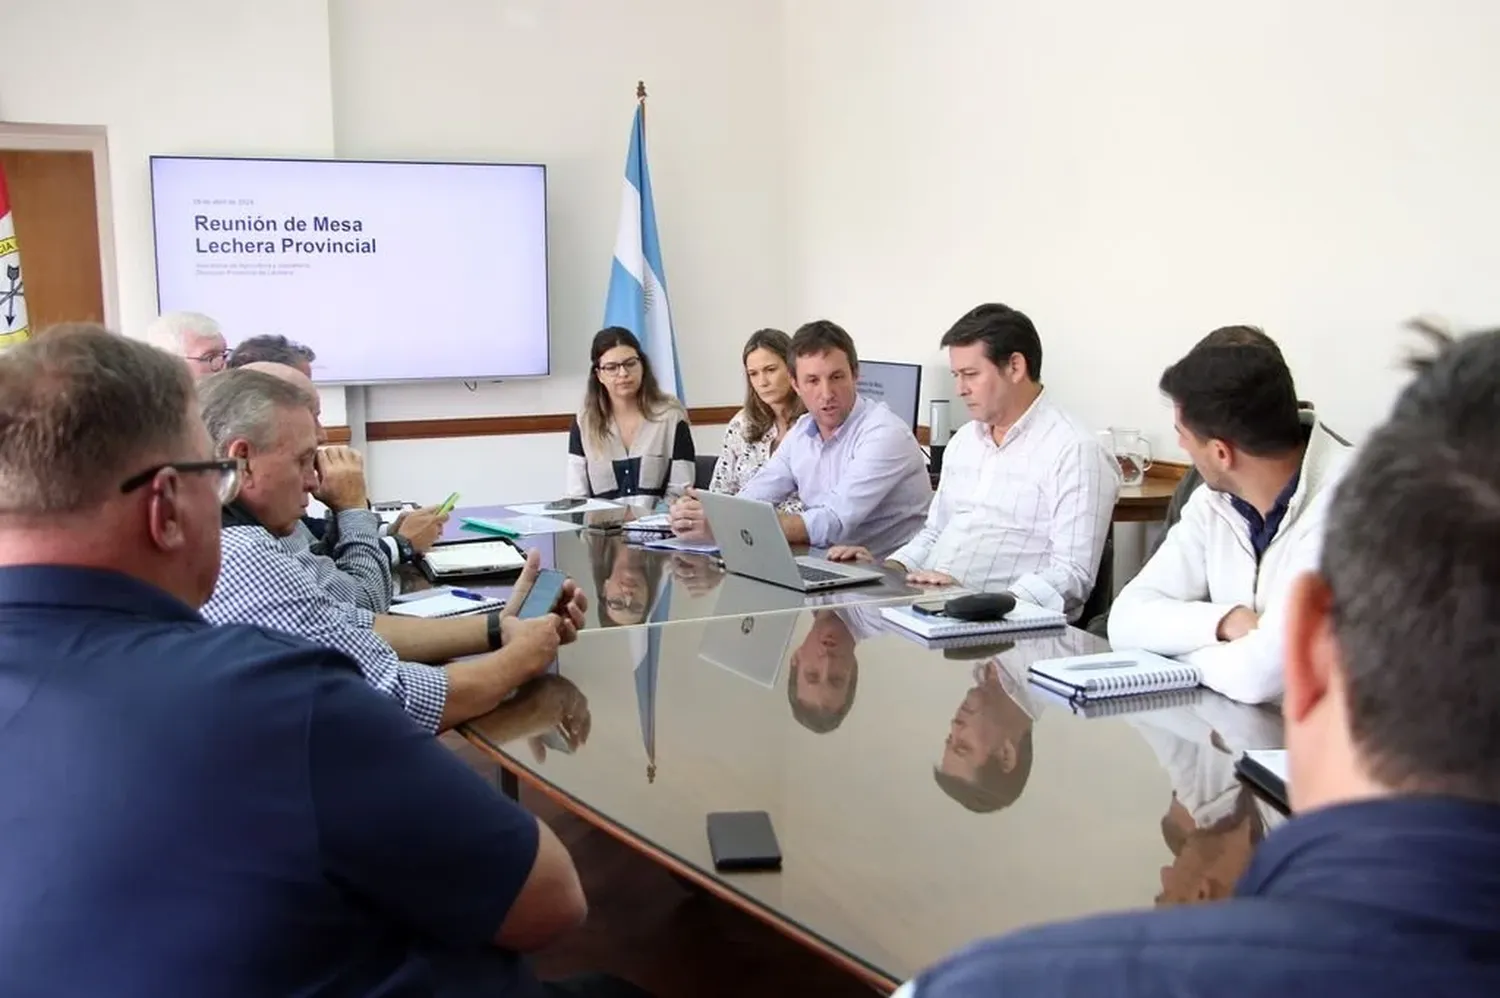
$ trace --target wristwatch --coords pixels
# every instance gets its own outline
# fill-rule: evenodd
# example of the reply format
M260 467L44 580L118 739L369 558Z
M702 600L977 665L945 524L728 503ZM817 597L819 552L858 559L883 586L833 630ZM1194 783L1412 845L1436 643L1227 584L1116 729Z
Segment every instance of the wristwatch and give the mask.
M417 555L411 542L399 534L392 534L391 537L397 546L398 560L399 564L413 564L417 559Z
M488 648L492 651L497 650L501 647L503 638L501 623L501 616L499 611L491 611L486 618Z

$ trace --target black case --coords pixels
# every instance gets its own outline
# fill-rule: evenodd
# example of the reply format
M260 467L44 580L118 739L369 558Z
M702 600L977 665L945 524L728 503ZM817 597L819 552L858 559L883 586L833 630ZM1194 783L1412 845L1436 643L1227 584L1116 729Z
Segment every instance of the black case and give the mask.
M707 817L707 832L715 869L723 871L781 870L782 856L768 813L761 811L711 813Z

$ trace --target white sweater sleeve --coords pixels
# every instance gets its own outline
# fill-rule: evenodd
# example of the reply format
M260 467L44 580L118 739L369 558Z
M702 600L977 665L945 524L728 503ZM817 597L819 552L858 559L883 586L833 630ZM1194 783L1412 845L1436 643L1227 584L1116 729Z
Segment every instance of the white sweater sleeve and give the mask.
M1108 634L1111 645L1119 649L1142 649L1163 655L1180 656L1217 643L1217 625L1235 606L1210 603L1206 547L1214 513L1210 507L1208 489L1198 488L1184 507L1179 522L1169 530L1158 551L1124 588L1109 611Z

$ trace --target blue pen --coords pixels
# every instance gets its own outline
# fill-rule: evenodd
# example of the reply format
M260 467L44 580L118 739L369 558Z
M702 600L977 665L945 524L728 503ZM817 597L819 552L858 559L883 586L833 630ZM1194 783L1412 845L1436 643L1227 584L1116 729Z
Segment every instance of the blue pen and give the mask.
M472 600L481 601L488 598L479 593L455 588L450 590L451 594L457 597Z

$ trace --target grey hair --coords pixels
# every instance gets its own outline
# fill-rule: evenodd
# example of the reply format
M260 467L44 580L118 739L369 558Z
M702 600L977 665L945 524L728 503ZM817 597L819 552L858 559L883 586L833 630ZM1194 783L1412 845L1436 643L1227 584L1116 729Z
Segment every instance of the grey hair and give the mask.
M181 355L186 337L191 334L209 335L222 334L219 324L211 317L201 313L184 311L176 311L162 314L148 325L143 337L146 342L175 356Z
M270 362L296 368L300 362L310 366L317 356L310 347L290 340L283 335L261 335L245 339L232 350L227 366L233 368L242 367L255 362Z
M303 389L296 385L260 371L241 369L232 369L206 377L199 385L201 412L217 454L226 456L230 444L236 440L248 440L255 448L267 448L273 446L277 433L278 417L284 410L301 408L311 411L313 399Z
M118 492L120 483L154 463L192 458L192 415L193 385L186 366L149 345L117 335L100 326L76 323L51 328L29 341L0 353L0 515L33 516L63 514L96 508Z

